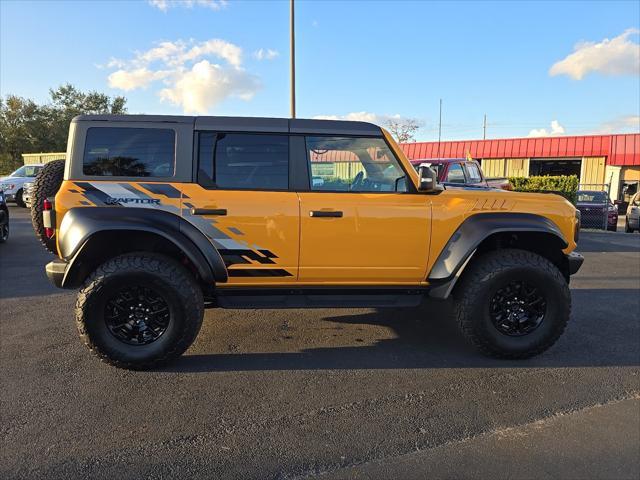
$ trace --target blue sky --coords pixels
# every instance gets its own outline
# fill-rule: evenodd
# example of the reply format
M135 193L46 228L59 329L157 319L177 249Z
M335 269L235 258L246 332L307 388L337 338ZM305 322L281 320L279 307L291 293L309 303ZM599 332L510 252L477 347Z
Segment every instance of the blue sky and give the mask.
M297 117L364 118L380 123L393 116L419 119L422 125L417 140L437 140L438 101L443 98L443 139L481 138L483 115L488 114L488 138L535 135L639 131L640 91L639 2L394 2L364 1L297 1ZM242 1L196 0L24 2L0 0L0 91L45 101L50 87L69 82L80 88L126 95L130 113L205 114L288 117L288 35L289 7L287 1Z

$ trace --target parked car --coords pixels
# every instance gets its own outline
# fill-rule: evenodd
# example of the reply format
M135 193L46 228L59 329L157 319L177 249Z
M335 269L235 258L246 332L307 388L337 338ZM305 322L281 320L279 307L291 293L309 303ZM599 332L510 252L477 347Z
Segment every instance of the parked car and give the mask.
M593 191L581 190L576 193L577 202L575 207L581 212L582 220L582 225L587 228L602 229L606 229L610 231L616 231L618 219L618 207L614 205L606 191Z
M486 188L448 189L437 183L436 171L424 165L416 171L388 131L369 123L323 120L211 117L125 116L99 115L74 118L64 178L55 163L48 164L35 182L60 187L54 198L44 197L42 222L48 248L59 256L45 267L49 279L60 288L79 288L75 312L79 334L94 355L114 366L133 369L151 369L179 356L192 344L201 326L204 308L418 307L426 296L442 300L452 296L457 321L470 342L487 355L514 359L530 357L548 349L563 333L572 307L568 280L580 267L584 258L575 252L580 216L572 204L560 196L510 192ZM334 178L327 174L327 158L350 158L357 168L333 169ZM322 174L324 182L311 182Z
M24 203L27 208L31 208L33 191L34 182L32 181L24 183L23 187L23 191L22 198Z
M4 192L0 189L0 243L3 243L7 241L9 236L9 211L6 202Z
M625 217L625 232L630 233L636 231L640 231L640 192L638 192L632 198L628 205Z
M479 164L476 160L460 159L441 159L411 160L411 163L417 170L421 164L426 164L436 171L438 176L438 182L446 186L453 187L500 188L498 189L511 190L511 185L506 178L486 179Z
M25 165L19 168L8 176L0 178L0 189L4 191L5 197L7 202L14 202L21 207L25 207L23 196L25 183L33 180L41 169L43 168L43 164L37 164L33 165Z

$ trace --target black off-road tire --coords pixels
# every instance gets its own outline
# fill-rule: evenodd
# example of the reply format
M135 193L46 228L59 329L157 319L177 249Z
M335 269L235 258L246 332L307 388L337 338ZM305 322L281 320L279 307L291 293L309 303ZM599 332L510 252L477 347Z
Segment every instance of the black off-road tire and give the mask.
M545 351L555 343L564 331L570 317L571 305L571 297L567 282L557 267L547 259L529 251L514 249L502 249L486 253L471 261L454 290L455 315L460 328L465 337L486 356L509 359L520 359L532 357ZM525 281L539 290L546 300L546 310L542 322L531 332L521 336L511 336L499 331L492 321L490 311L490 302L497 291L513 281Z
M16 193L15 198L16 205L23 208L27 207L23 199L23 189L19 189Z
M43 201L47 198L54 197L62 184L65 164L64 160L58 160L47 163L37 175L32 189L31 206L31 216L33 228L37 236L45 248L53 254L57 254L55 238L50 239L45 235L42 212L43 206Z
M0 243L4 243L8 240L10 232L9 221L8 217L5 223L1 224L0 225Z
M203 292L194 278L184 267L174 260L162 255L142 252L122 255L109 260L96 269L87 279L78 294L75 310L76 324L81 338L92 353L102 361L116 367L135 370L153 369L162 366L184 353L194 341L201 327L204 309ZM130 345L117 338L109 329L105 320L105 304L124 285L138 285L152 288L161 294L170 311L170 319L166 331L153 342L145 345Z

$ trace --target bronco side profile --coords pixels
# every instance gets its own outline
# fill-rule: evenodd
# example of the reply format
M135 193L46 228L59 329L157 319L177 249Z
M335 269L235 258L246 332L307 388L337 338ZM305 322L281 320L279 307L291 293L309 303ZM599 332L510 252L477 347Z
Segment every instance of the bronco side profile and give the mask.
M48 164L35 182L35 225L46 247L59 256L45 267L50 280L60 288L79 288L75 314L80 335L92 352L108 364L137 370L156 367L184 353L197 336L205 308L409 307L420 305L425 297L454 300L455 316L465 336L485 354L505 358L526 358L544 351L560 337L570 316L569 276L577 271L584 259L574 252L581 218L575 208L560 196L519 193L487 189L446 189L437 183L435 171L424 165L416 171L386 130L365 122L259 118L146 116L76 116L70 127L66 164Z

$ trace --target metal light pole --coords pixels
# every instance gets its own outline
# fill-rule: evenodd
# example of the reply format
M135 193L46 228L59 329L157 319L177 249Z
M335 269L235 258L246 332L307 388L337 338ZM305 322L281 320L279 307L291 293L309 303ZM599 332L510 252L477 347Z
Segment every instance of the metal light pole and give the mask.
M439 104L439 117L438 138L438 158L440 158L440 146L441 142L442 124L442 99L440 99Z
M296 118L296 109L295 86L295 33L294 0L290 0L290 114L291 118Z

